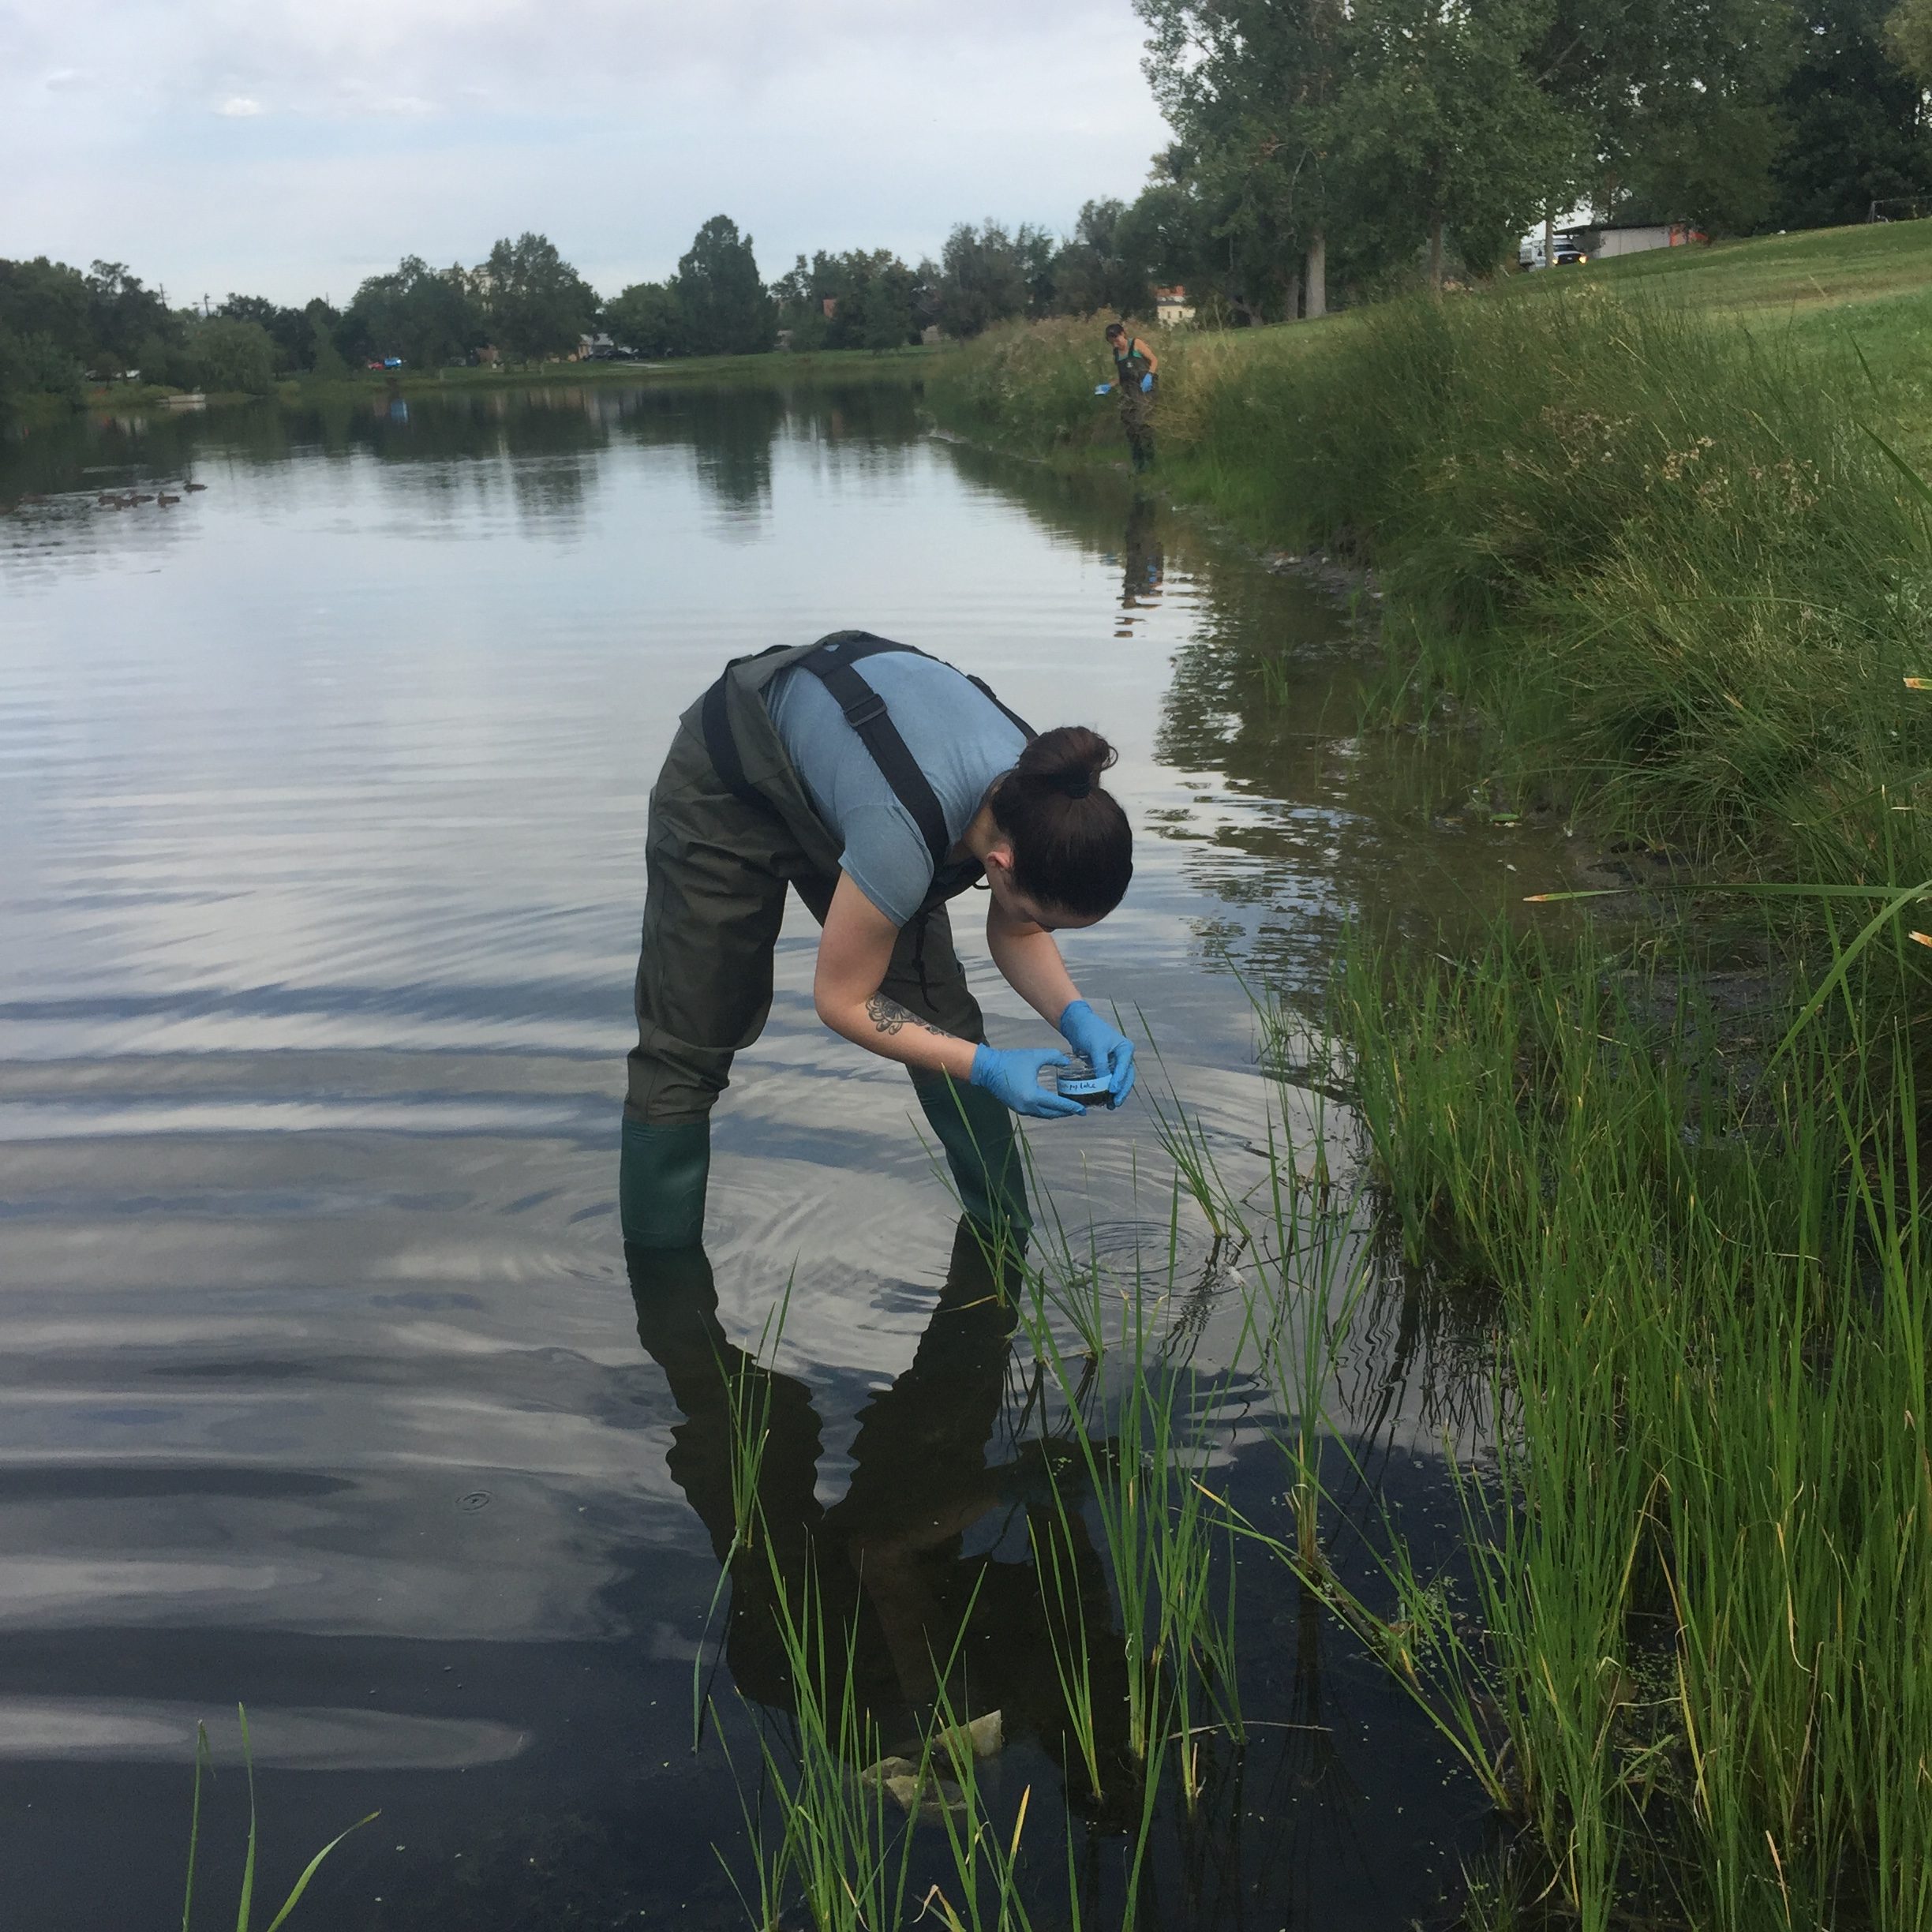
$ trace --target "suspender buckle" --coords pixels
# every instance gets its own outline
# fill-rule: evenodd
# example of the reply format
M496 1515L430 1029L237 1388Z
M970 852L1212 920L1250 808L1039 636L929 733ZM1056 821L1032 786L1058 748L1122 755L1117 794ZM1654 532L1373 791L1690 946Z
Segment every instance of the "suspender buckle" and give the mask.
M887 710L886 702L877 691L868 687L863 699L849 707L842 707L846 721L855 730L860 730L886 715Z

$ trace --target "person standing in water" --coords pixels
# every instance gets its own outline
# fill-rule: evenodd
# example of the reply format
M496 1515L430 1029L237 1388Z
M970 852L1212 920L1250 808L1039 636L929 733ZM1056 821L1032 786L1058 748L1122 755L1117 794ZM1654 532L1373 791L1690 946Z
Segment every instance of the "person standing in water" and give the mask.
M1118 320L1107 325L1105 335L1115 363L1115 380L1097 386L1096 395L1118 391L1120 415L1135 471L1143 471L1151 465L1154 459L1154 440L1151 424L1159 361L1153 351Z
M1079 995L1054 942L1055 930L1091 926L1120 903L1132 876L1132 833L1123 810L1099 781L1116 754L1098 732L1073 724L1035 734L979 680L915 650L862 631L736 660L683 717L650 799L641 952L635 989L639 1042L629 1057L620 1176L620 1216L626 1242L657 1249L695 1246L702 1237L710 1114L736 1054L759 1036L772 1002L773 950L789 886L821 923L813 993L819 1019L855 1045L905 1066L973 1219L1024 1232L1029 1222L1011 1115L1055 1119L1081 1114L1082 1103L1041 1084L1042 1070L1067 1064L1059 1046L993 1048L953 945L946 902L984 880L988 949L1007 983L1106 1080L1106 1103L1118 1107L1134 1085L1133 1044Z

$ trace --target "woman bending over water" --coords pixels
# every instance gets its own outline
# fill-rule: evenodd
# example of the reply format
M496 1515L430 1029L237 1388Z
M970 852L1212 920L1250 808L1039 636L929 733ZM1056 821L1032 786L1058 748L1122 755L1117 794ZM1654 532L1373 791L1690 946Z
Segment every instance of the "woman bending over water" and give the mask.
M1120 903L1132 875L1132 833L1119 803L1099 782L1115 755L1104 738L1080 725L1035 734L980 682L907 646L851 631L735 661L683 717L650 800L646 903L635 995L639 1042L630 1054L620 1179L623 1237L643 1248L692 1246L702 1238L710 1113L736 1052L757 1039L769 1013L773 957L788 886L822 926L813 990L818 1016L844 1038L908 1069L922 1110L941 1140L968 1213L981 1222L1024 1227L1028 1215L1010 1114L1065 1118L1082 1104L1039 1084L1042 1069L1066 1064L1058 1046L996 1049L985 1043L983 1017L953 949L946 902L984 878L989 952L1005 979L1105 1079L1106 1104L1118 1107L1134 1084L1133 1045L1078 995L1052 936L1057 929L1091 926Z

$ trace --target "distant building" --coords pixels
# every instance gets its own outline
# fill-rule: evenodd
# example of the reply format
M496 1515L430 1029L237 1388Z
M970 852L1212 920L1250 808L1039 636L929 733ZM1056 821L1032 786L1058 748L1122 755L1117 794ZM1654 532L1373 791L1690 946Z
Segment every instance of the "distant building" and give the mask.
M616 346L612 337L605 331L580 335L578 346L575 360L608 359Z
M1597 260L1668 247L1679 247L1707 240L1705 234L1686 223L1608 225L1577 234L1577 240L1592 260Z
M922 329L920 334L921 344L927 346L936 346L944 339L943 332L937 324L929 324Z
M1156 320L1160 326L1169 327L1189 323L1194 319L1196 310L1189 301L1185 286L1176 286L1170 287L1155 287Z
M839 298L835 296L822 297L822 308L823 316L828 320L834 318L837 313Z

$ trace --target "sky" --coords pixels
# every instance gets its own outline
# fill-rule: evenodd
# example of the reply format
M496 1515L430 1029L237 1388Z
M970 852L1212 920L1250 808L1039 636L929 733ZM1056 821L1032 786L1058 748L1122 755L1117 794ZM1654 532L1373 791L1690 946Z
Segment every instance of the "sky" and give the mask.
M1143 32L1128 0L0 0L0 256L121 260L177 304L239 291L295 304L320 293L343 305L362 278L414 253L438 265L480 261L497 236L542 230L602 293L669 274L701 222L722 212L751 234L768 280L803 251L886 246L915 261L960 220L1031 220L1065 233L1084 200L1109 193L1131 200L1166 135L1140 68Z

